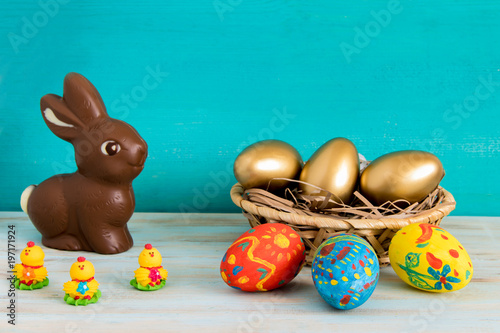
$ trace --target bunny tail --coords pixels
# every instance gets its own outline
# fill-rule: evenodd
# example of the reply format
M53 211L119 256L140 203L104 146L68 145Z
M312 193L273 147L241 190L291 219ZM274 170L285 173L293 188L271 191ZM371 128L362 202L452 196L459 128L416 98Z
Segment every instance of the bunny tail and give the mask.
M36 186L37 185L30 185L22 193L20 202L22 210L28 215L27 208L29 198L30 197L32 192Z

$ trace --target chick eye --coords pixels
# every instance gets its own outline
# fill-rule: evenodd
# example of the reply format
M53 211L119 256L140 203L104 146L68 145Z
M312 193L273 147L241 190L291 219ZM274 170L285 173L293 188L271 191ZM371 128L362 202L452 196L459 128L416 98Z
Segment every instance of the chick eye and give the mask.
M109 141L105 141L101 146L101 150L103 154L110 156L112 156L116 154L121 150L121 146L116 142L112 140L107 140Z

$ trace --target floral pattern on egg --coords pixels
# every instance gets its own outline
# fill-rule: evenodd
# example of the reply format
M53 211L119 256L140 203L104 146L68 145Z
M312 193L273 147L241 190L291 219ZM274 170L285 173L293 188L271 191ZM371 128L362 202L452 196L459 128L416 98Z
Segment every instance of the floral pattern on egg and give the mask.
M458 290L464 287L470 282L473 272L473 265L467 252L453 235L442 228L425 223L416 223L407 226L398 231L392 240L389 249L389 257L393 268L399 277L408 284L419 289L432 292L448 292Z
M239 237L227 250L221 262L220 273L225 283L236 289L252 292L272 290L287 284L299 273L305 262L305 247L298 233L288 226L280 223L272 223L259 225L249 230Z

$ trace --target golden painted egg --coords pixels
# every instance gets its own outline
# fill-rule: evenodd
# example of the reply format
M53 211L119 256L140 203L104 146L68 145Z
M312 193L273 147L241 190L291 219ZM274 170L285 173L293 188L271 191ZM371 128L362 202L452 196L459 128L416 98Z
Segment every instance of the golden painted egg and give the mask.
M300 180L327 190L336 196L335 200L340 199L344 204L349 204L355 189L359 175L359 158L357 150L353 143L349 140L345 138L335 138L322 145L311 157L305 165L300 175ZM319 190L311 186L300 184L299 186L305 195L315 194ZM326 193L323 191L317 194L325 197Z
M238 182L245 188L256 188L267 189L271 192L288 186L290 182L283 180L275 180L269 181L274 178L282 178L297 179L302 169L303 164L301 156L295 148L285 142L277 140L265 140L253 144L244 149L237 157L234 164L234 174Z
M407 226L398 231L392 240L389 249L389 256L391 265L399 277L409 285L422 290L433 292L448 292L458 290L466 286L471 280L473 273L473 268L471 260L467 252L455 237L442 228L425 223L415 223Z
M441 162L436 156L428 152L413 150L399 151L387 154L380 157L371 162L361 175L360 180L360 192L374 204L380 205L388 201L392 201L403 199L412 203L420 201L433 191L439 184L444 175L444 170Z
M267 223L252 228L239 237L227 250L221 262L220 269L221 276L225 283L236 289L252 292L272 290L285 285L291 281L300 271L305 262L305 247L300 236L289 226L278 223Z

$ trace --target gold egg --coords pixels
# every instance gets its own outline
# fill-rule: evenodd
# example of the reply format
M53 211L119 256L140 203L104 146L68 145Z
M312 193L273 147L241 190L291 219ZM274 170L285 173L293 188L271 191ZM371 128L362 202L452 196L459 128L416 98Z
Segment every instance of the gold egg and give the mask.
M322 188L332 193L337 196L336 201L339 199L345 204L349 204L356 186L359 175L359 156L355 145L349 140L345 138L336 138L329 141L323 145L316 151L305 165L300 176L300 180ZM304 184L298 184L304 194L309 195L318 191L318 189ZM326 192L322 191L317 195L326 195Z
M301 156L295 148L285 142L277 140L265 140L253 144L244 149L237 157L234 164L234 174L238 182L245 188L260 188L274 191L289 186L289 181L282 180L269 182L272 178L282 178L297 179L300 173L303 164Z
M363 172L360 178L360 192L374 204L380 205L388 201L394 201L399 199L403 199L412 203L417 202L422 200L438 186L445 173L441 162L436 156L428 152L412 150L394 152L384 155L374 160Z

